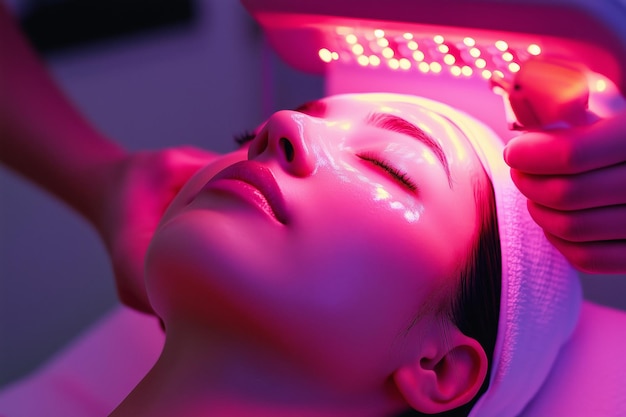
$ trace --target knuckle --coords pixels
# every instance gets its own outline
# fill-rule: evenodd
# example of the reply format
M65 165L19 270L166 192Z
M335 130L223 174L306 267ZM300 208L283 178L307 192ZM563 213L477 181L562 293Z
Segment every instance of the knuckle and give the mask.
M164 150L156 154L158 163L163 169L168 170L172 169L175 164L177 157L175 153L171 150Z
M149 155L147 163L147 169L156 182L163 182L170 178L175 171L176 171L178 158L175 153L170 150L163 151L155 152Z

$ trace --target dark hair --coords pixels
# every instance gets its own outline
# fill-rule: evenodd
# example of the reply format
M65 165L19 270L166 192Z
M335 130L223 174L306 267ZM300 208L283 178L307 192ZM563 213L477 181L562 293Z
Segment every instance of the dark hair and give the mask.
M470 250L468 260L462 268L457 286L448 308L444 310L450 320L465 335L473 338L479 342L487 354L489 366L487 376L475 398L467 404L450 411L437 415L448 417L467 416L478 399L488 389L494 348L496 342L499 318L502 274L502 261L494 192L492 184L483 171L480 175L484 178L474 180L474 192L477 211L478 236ZM413 417L424 415L414 410L409 410L398 417Z

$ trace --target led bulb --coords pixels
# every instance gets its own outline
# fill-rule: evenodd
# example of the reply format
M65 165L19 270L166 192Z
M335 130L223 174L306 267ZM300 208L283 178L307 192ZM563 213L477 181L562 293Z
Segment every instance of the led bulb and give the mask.
M319 49L318 54L321 61L325 63L341 60L342 63L375 68L385 63L387 67L394 70L413 71L429 74L440 74L445 65L453 76L475 77L489 80L493 77L507 77L520 71L520 63L542 53L541 45L534 43L509 42L504 39L479 39L469 36L456 36L448 34L429 35L403 31L386 30L382 28L353 28L341 25L331 32L336 38L334 45L339 45L335 48L329 46Z
M513 62L508 65L509 72L510 71L513 73L515 73L519 71L521 67L520 66L520 65L514 62Z
M419 62L423 61L425 57L424 53L418 50L418 51L413 52L412 56L414 60Z
M364 49L363 46L357 43L352 46L352 52L356 55L361 55L364 53Z
M495 42L495 45L497 49L503 52L507 50L508 48L508 43L502 40L499 40Z
M355 44L358 40L357 36L353 34L350 34L346 35L345 39L348 44Z
M332 55L331 51L326 48L323 48L319 50L318 54L321 60L324 62L328 63L332 61Z
M476 43L474 39L470 37L466 37L463 39L463 43L468 47L472 47L475 46Z
M534 44L532 44L527 47L528 54L529 53L534 56L536 56L540 54L541 53L541 49L538 45Z
M449 54L448 54L444 56L444 62L448 65L453 65L456 61L455 57L453 55Z
M437 73L441 72L442 68L441 64L437 62L432 62L429 67L432 72Z
M377 41L377 45L384 48L385 47L389 46L389 41L385 38L379 38Z

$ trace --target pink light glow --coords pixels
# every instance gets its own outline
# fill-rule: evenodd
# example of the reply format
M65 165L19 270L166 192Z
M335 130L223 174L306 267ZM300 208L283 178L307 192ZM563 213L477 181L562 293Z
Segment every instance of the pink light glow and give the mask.
M508 42L499 38L495 41L483 40L478 41L472 37L459 35L446 37L442 35L430 36L423 34L400 31L341 27L327 43L336 47L322 47L318 53L321 60L328 64L334 61L330 55L344 56L343 62L346 66L356 62L363 67L377 67L382 63L393 70L418 72L432 74L439 74L446 72L458 77L475 77L489 80L493 74L509 74L519 71L520 64L530 58L541 54L541 45L526 41ZM423 61L424 65L416 64Z
M306 72L325 74L332 60L334 64L353 63L355 68L370 68L373 55L379 58L375 65L377 70L392 68L396 71L418 74L428 73L431 78L435 74L477 79L483 82L498 72L508 75L517 71L526 59L538 55L558 58L580 63L611 81L622 93L626 95L626 28L623 24L624 16L607 2L596 2L584 0L564 0L555 7L552 3L541 0L483 0L479 2L460 0L448 0L444 8L437 2L406 0L392 0L362 3L354 0L309 2L294 2L287 0L242 0L243 4L262 26L271 45L284 60L295 68ZM318 54L321 49L336 53L337 59L319 58ZM358 61L352 46L357 44L357 56L366 55L369 61ZM434 61L443 67L440 72L429 70ZM410 68L400 64L402 57L412 62ZM469 70L459 72L456 68L470 67L472 76L468 77ZM417 63L423 61L430 67L428 71Z

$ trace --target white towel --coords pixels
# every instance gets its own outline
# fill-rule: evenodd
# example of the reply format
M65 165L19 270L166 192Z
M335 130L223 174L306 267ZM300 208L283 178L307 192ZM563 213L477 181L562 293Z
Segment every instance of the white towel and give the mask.
M419 97L398 95L394 100L416 104L441 115L459 128L468 137L494 186L502 256L502 291L498 333L493 358L489 389L479 400L470 413L470 417L514 417L519 415L541 388L556 360L560 350L570 338L576 326L582 303L582 291L577 273L557 250L548 242L539 226L534 223L527 210L526 199L513 184L508 167L503 160L504 142L488 127L474 118L442 103Z
M494 354L489 388L473 408L470 417L511 417L519 415L540 389L547 377L561 349L570 337L577 323L582 301L582 292L577 273L557 250L547 241L542 230L534 222L528 213L526 199L515 187L503 158L504 143L497 135L477 120L439 103L429 102L428 107L442 114L464 131L474 146L493 184L496 200L498 222L502 254L502 291L498 334Z

